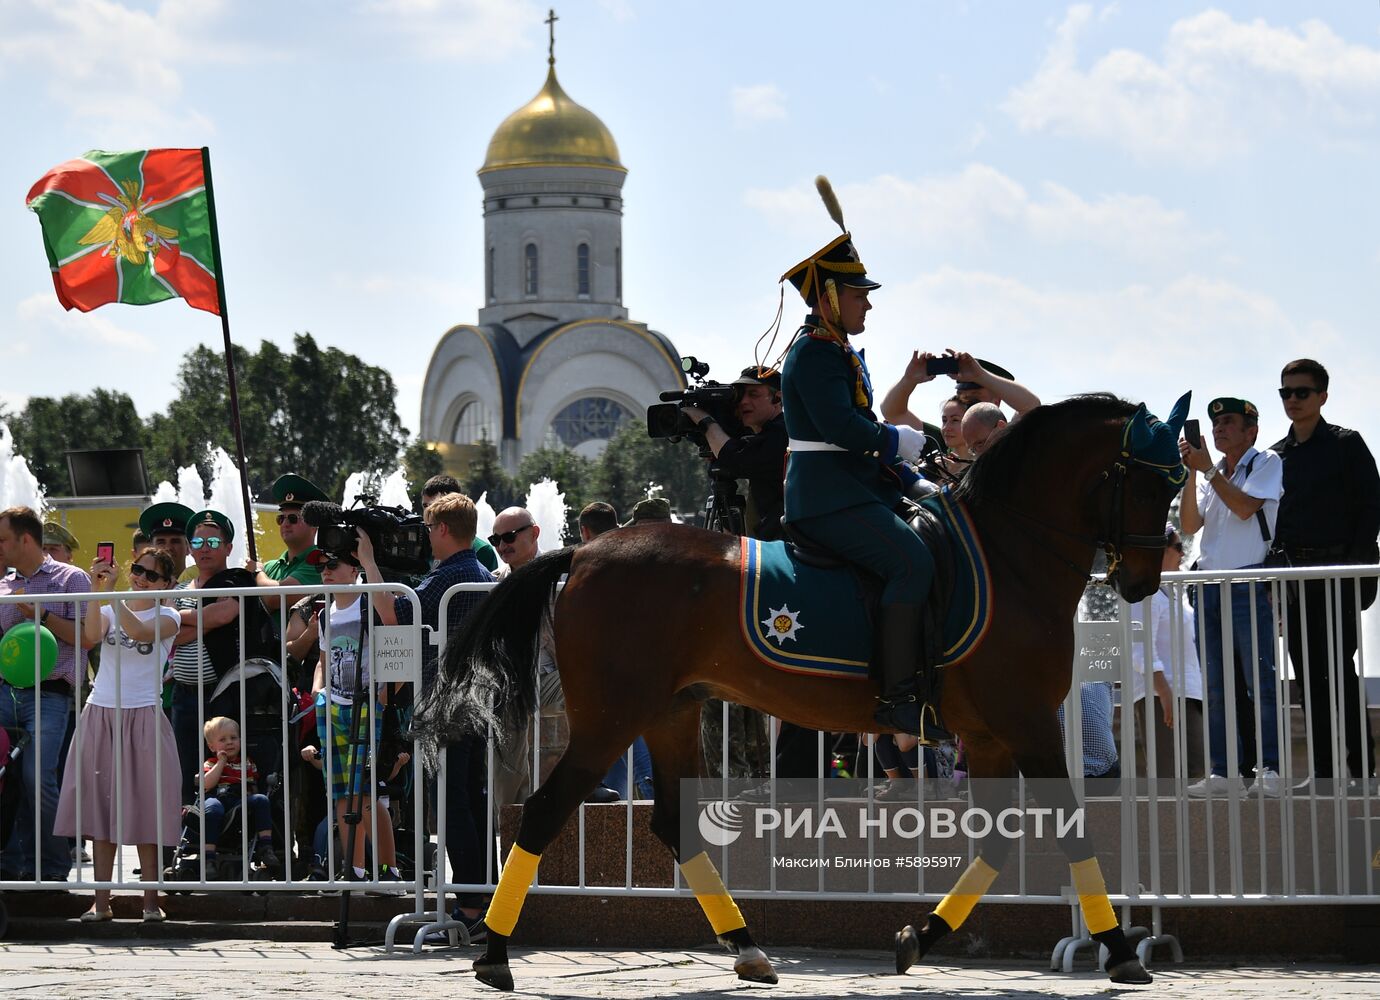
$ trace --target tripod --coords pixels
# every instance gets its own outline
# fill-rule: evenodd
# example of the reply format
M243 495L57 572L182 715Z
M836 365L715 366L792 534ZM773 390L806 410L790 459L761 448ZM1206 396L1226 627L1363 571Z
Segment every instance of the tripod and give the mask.
M704 527L712 531L718 531L741 536L745 534L745 498L738 492L736 480L720 472L712 462L709 467L709 490L703 510Z
M368 732L361 732L363 717L374 710L374 706L366 701L368 693L365 688L363 665L357 662L356 666L349 740L345 756L347 791L344 821L348 828L344 850L346 871L352 873L362 811L361 797L365 768L373 766L373 759L367 756ZM347 886L342 888L340 914L333 935L333 949L340 950L349 948L350 890ZM329 739L333 731L330 718L332 704L328 693L324 709L327 713L326 733ZM377 864L378 844L375 836L374 851Z

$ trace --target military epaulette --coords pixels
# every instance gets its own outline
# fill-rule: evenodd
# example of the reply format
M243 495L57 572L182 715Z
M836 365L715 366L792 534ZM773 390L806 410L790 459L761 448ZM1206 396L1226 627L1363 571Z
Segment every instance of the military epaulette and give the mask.
M812 339L830 341L838 344L841 346L846 346L846 339L834 332L830 331L823 327L805 326L803 329L806 335Z

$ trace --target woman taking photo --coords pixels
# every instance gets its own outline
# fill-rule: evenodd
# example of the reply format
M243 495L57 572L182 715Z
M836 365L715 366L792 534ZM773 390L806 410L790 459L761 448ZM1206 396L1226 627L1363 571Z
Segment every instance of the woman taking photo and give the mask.
M154 598L96 601L86 605L83 632L86 644L104 643L101 664L70 749L54 827L57 835L91 837L95 881L110 881L117 845L136 844L143 881L156 881L161 867L158 846L176 844L179 834L179 789L181 772L172 727L159 705L164 669L180 624L178 613ZM129 568L132 591L171 589L175 583L173 561L166 551L145 547ZM92 590L105 593L114 589L119 569L113 562L96 561L91 567ZM80 917L84 922L111 920L110 889L96 889L93 907ZM163 921L157 888L144 891L143 920ZM76 829L79 804L81 830Z

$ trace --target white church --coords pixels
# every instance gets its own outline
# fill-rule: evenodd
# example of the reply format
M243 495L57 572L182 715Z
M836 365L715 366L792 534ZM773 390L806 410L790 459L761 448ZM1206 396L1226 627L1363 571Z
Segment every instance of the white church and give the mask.
M588 457L596 457L624 422L644 422L646 408L658 401L659 392L685 385L676 348L666 337L629 318L623 300L622 188L626 175L615 141L602 120L567 96L556 78L553 43L546 83L531 101L504 120L493 135L478 175L484 192L484 301L475 324L455 325L442 336L428 364L422 393L421 438L435 443L453 469L466 463L484 438L496 446L506 470L515 472L523 456L547 444L560 444Z

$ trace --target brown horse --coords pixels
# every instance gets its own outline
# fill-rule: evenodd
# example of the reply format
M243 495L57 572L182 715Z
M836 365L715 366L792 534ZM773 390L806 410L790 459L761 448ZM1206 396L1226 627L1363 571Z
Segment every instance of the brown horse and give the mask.
M561 575L569 577L554 606L556 651L569 721L570 743L548 778L525 803L518 834L487 914L488 949L473 965L482 983L513 989L506 947L541 854L616 758L642 734L654 760L655 800L652 828L674 855L720 941L736 956L735 971L747 981L777 981L705 852L686 860L680 848L679 782L698 773L700 701L711 697L746 705L814 730L874 731L875 683L791 675L767 667L750 651L735 624L739 594L739 539L680 525L655 525L609 533L584 546L546 554L501 582L449 644L437 682L419 704L416 734L426 752L465 733L516 732L535 707L534 659L537 637ZM1143 600L1159 586L1164 519L1182 478L1176 446L1188 397L1165 424L1116 397L1094 394L1039 408L1009 427L974 466L954 496L966 505L985 547L992 580L992 623L981 643L945 678L942 716L968 747L970 774L993 795L1020 770L1027 777L1058 779L1042 806L1076 809L1055 712L1070 688L1074 614L1098 549L1108 553L1109 581L1128 602ZM1091 844L1079 831L1061 839L1091 933L1109 949L1108 972L1115 982L1150 981L1113 915ZM896 936L898 973L916 963L937 939L960 925L1000 870L1011 841L991 836L982 842L981 853L919 930L908 926ZM1000 810L996 799L976 804Z

